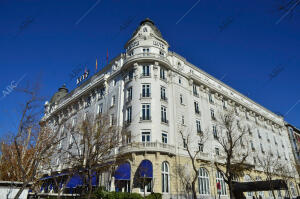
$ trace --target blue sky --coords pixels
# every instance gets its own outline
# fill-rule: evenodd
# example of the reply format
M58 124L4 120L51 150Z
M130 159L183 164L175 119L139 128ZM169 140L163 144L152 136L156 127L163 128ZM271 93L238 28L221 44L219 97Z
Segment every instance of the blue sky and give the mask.
M51 0L0 0L0 63L1 71L0 92L0 134L13 130L18 120L18 112L20 105L24 100L23 96L13 90L3 98L3 92L10 85L19 80L19 87L38 78L42 85L42 95L49 99L64 82L70 90L76 87L75 79L71 78L72 71L87 65L90 70L94 71L96 57L101 68L105 64L107 49L111 58L117 56L120 52L124 52L124 45L138 25L140 21L147 17L153 20L171 46L170 50L174 51L185 57L190 62L234 88L272 111L286 115L285 120L300 128L300 92L299 76L300 28L299 7L297 14L283 19L279 24L275 24L283 13L277 9L283 0L245 1L223 0L190 0L186 1L172 0L143 0Z

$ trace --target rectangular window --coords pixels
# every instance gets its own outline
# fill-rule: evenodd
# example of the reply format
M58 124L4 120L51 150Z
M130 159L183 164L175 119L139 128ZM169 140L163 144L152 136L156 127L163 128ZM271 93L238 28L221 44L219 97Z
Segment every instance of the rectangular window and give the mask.
M116 101L116 97L114 96L112 96L111 105L111 107L115 105Z
M212 120L216 120L215 116L214 109L211 109L210 112L211 112L211 116Z
M160 70L160 78L164 80L166 79L165 73L165 69L161 67Z
M151 111L150 108L150 104L142 104L142 120L151 120L151 114L150 116Z
M264 148L263 150L263 146L260 142L261 152L264 153L265 153Z
M197 133L201 133L202 132L201 127L201 125L200 120L196 120L196 123Z
M149 48L143 48L143 53L149 53Z
M89 95L86 99L86 107L89 107L91 104L91 97Z
M197 91L197 87L194 83L193 86L193 93L195 96L199 96Z
M195 100L194 104L195 112L196 114L200 114L199 107L198 101L197 103Z
M150 66L148 65L144 65L143 67L143 71L142 76L147 77L151 76L150 75Z
M180 103L183 104L183 97L181 93L180 96Z
M220 155L219 150L220 149L216 147L215 150L216 155Z
M198 143L199 151L202 152L203 152L204 146L202 143Z
M180 85L182 83L181 78L180 76L178 80L179 82Z
M223 98L222 102L223 104L223 109L226 110L227 110L226 102Z
M132 99L132 87L131 87L127 89L127 101L131 101Z
M132 107L128 107L127 110L127 123L131 123L132 119Z
M166 114L167 110L166 112L166 107L165 106L161 106L161 122L165 123L169 123L168 122Z
M214 103L212 94L210 92L209 94L209 102L213 104Z
M102 114L103 110L103 104L98 104L97 110L97 114Z
M167 133L163 132L162 135L162 143L163 143L167 144L168 142L168 137Z
M150 97L151 95L151 89L150 84L142 84L142 97Z
M252 140L251 142L250 140L251 148L254 152L255 150L255 148Z
M114 114L111 114L110 117L110 122L111 126L114 125Z
M260 138L261 140L261 136L259 130L257 130L259 140Z
M184 126L185 120L184 122L184 117L183 114L181 120L182 118L182 123Z
M72 127L74 127L76 123L76 118L73 118L72 123Z
M161 99L166 101L167 100L166 93L166 88L165 87L161 87Z
M216 140L217 138L218 140L217 129L216 125L213 125L213 135Z
M143 143L150 142L151 142L151 133L148 131L144 132L142 132L142 141Z
M183 146L186 150L187 146L186 139L184 137L183 139Z

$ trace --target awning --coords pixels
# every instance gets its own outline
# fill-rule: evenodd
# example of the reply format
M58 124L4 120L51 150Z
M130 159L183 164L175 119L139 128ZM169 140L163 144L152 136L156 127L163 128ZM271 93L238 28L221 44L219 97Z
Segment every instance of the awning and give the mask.
M83 181L81 176L77 174L73 176L72 176L68 183L67 183L66 187L69 188L75 188L75 187L83 185Z
M120 165L119 165L115 172L114 176L115 178L115 180L130 180L131 174L131 168L129 163L124 163Z
M151 161L147 160L144 160L140 163L139 167L138 172L139 170L139 174L141 178L153 178L153 167Z
M67 183L66 187L69 188L74 188L78 186L83 186L84 184L84 175L77 174L73 176L72 176L68 183ZM97 181L97 177L96 172L93 172L92 179L92 186L96 186L98 185Z

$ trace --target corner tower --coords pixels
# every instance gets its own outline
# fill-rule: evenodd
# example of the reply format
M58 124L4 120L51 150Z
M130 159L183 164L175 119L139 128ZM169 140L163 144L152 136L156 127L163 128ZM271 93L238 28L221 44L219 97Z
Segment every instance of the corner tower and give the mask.
M126 54L127 56L131 56L139 54L141 54L144 56L148 55L151 56L161 56L166 57L168 52L169 45L167 41L163 39L162 35L158 28L155 25L153 21L148 18L147 18L141 22L139 26L135 31L132 36L130 40L126 43L124 47L126 50Z

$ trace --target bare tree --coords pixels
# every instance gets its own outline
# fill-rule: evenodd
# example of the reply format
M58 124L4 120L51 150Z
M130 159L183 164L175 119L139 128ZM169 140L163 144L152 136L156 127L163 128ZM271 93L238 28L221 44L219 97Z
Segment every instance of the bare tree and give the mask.
M264 172L264 173L266 176L266 180L268 183L270 187L273 197L276 198L276 196L274 190L274 186L273 181L275 178L282 177L282 175L286 175L286 168L280 161L280 160L276 155L276 158L270 148L269 152L268 150L264 156L262 156L258 157L258 163Z
M188 154L192 168L192 173L186 173L185 170L180 170L183 169L182 165L176 165L175 173L181 178L181 182L183 186L186 186L184 188L187 193L192 192L192 195L194 199L198 198L197 197L196 185L197 179L199 175L199 166L197 160L198 158L199 160L199 155L202 151L203 150L203 146L208 137L207 136L206 134L201 131L200 131L197 136L195 132L195 135L191 130L187 130L187 132L182 131L184 130L179 130L180 135L182 139L184 149ZM205 164L204 162L203 165Z
M41 166L51 159L49 158L59 140L57 138L55 133L51 129L44 125L40 125L39 120L39 116L41 112L43 106L41 104L42 98L38 95L39 85L37 84L32 87L28 86L26 88L22 88L18 89L25 97L25 103L22 107L20 115L20 119L17 128L17 132L11 138L7 143L2 143L2 149L9 146L12 150L10 154L7 156L7 161L13 164L14 166L10 168L12 173L17 174L16 180L24 182L23 184L15 196L16 199L19 197L27 186L32 183L34 185L38 183L39 178L41 175Z
M67 156L64 163L73 173L77 173L81 174L84 182L87 186L88 192L88 198L90 198L92 191L92 179L96 172L107 169L107 167L111 167L115 164L118 159L115 152L116 148L121 144L121 138L123 130L122 128L116 125L114 119L106 115L100 115L94 116L90 114L86 114L81 117L79 115L78 118L82 118L82 120L78 121L76 125L67 125L67 129L66 134L69 138L69 147L62 149L63 153Z
M190 198L190 195L192 191L192 184L191 184L193 176L191 174L190 170L189 165L184 165L176 164L174 168L174 172L179 178L181 187L180 185L180 189L181 188L180 192L183 192L186 196L186 198Z
M218 118L215 118L219 131L218 135L214 135L218 143L221 147L220 151L225 160L221 163L215 160L215 166L218 172L220 172L223 177L225 182L228 186L230 194L230 198L235 198L233 192L233 181L235 178L244 176L244 172L250 169L252 167L247 163L247 159L250 153L249 148L247 145L247 135L249 130L249 126L243 125L241 121L237 118L233 110L229 110L223 113L220 113Z

